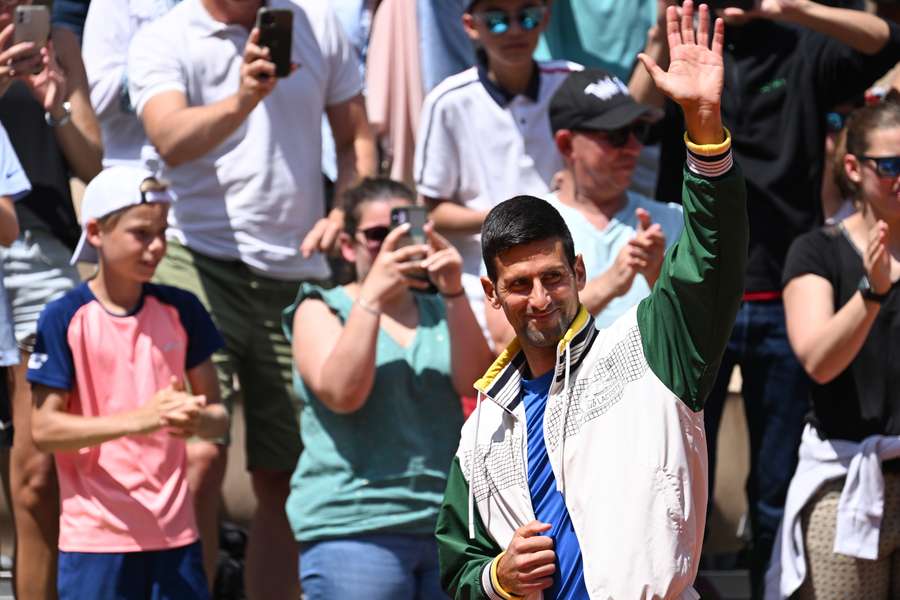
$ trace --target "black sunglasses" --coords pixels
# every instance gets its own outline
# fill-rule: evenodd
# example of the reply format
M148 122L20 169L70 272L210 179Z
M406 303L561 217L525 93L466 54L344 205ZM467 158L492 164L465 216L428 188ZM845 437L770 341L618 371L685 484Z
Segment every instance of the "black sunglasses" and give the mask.
M643 121L638 121L617 129L604 131L605 130L595 130L594 133L599 133L603 135L607 143L616 148L621 148L627 145L632 134L641 144L645 143L649 137L651 127L650 123Z
M863 160L872 161L875 165L875 169L878 175L883 178L892 179L900 176L900 156L876 157L861 155L856 155L859 160Z
M364 229L359 229L358 232L363 234L363 235L368 242L377 243L382 243L392 229L386 226L374 226Z
M512 14L500 9L491 9L479 12L473 15L486 26L491 34L497 36L505 34L509 31L513 18ZM543 19L546 12L546 6L542 5L537 5L521 8L515 16L517 22L523 31L531 31L537 28Z

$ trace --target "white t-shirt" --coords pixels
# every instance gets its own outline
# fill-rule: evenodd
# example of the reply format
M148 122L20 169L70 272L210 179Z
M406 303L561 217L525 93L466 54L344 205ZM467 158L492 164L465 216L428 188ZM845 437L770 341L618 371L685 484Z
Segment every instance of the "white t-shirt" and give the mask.
M579 210L561 202L555 193L543 197L559 211L572 235L576 254L582 254L588 281L598 277L612 266L622 247L637 234L638 222L635 212L639 207L647 210L653 223L660 224L666 239L666 250L680 238L684 224L683 209L679 204L659 202L628 190L626 205L616 213L603 230L599 230L585 218ZM596 317L595 323L598 328L608 327L620 316L651 293L649 285L643 276L639 274L634 278L631 288L623 295L612 300Z
M171 183L175 202L170 212L169 235L196 251L211 257L240 260L263 275L285 280L318 279L329 276L325 259L319 253L305 261L298 251L304 236L325 213L321 169L321 118L325 108L349 100L361 92L362 84L355 55L328 3L317 0L272 0L268 6L294 11L292 61L300 66L290 77L280 80L272 93L263 100L237 130L209 154L178 167L163 166L161 176ZM152 96L170 90L184 92L190 106L208 105L234 94L239 86L239 72L249 32L242 26L225 24L213 19L198 0L185 0L166 15L142 29L135 37L130 48L128 71L130 94L139 116Z
M128 95L126 74L128 49L133 36L144 26L162 16L176 4L177 0L92 0L86 17L82 42L82 54L90 89L90 100L100 123L104 153L103 162L105 167L117 164L139 164L142 148L147 142L143 126L133 109Z
M564 166L556 147L550 125L548 111L551 98L570 72L582 69L578 64L563 61L539 62L539 77L532 82L530 93L507 98L487 79L482 67L474 67L446 79L429 93L424 102L417 139L414 171L418 192L424 196L450 200L475 210L487 210L506 199L523 194L540 196L549 192L553 175ZM465 274L478 275L481 270L480 236L476 234L447 236L463 256Z

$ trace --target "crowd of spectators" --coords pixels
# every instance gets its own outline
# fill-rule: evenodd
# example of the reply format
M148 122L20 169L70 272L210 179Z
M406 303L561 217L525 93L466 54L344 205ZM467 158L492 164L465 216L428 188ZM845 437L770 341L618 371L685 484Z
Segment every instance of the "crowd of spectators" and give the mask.
M665 16L676 0L57 0L47 3L53 26L47 42L15 41L17 8L41 4L35 0L0 0L0 372L0 416L15 534L14 587L21 600L75 596L70 554L160 550L136 534L132 547L100 534L89 544L76 543L78 510L100 531L121 517L79 478L88 465L97 470L110 437L58 438L52 408L93 418L124 406L85 410L72 397L103 395L81 389L88 359L73 352L70 378L54 378L53 344L88 343L50 318L66 304L132 317L159 302L180 310L189 364L170 371L154 363L145 369L178 377L171 397L243 407L247 464L255 502L242 572L247 598L352 598L442 598L434 529L465 414L474 402L473 384L514 341L513 327L491 301L480 236L486 214L501 201L525 194L545 199L562 216L584 265L586 283L578 298L600 328L608 327L652 292L667 252L682 235L686 124L677 105L654 88L648 66L669 63ZM900 598L900 346L900 73L900 5L891 0L756 0L752 9L719 8L725 23L723 119L747 187L749 250L742 303L704 411L711 495L717 466L717 435L733 370L739 366L750 445L747 554L753 598ZM220 499L231 439L227 430L183 425L179 416L162 419L189 439L178 453L196 521L197 559L212 590L219 566ZM157 193L164 232L143 232L154 259L134 305L116 305L95 286L117 286L114 232L130 230L112 215L149 201ZM279 78L256 21L260 7L292 12L291 74ZM416 240L391 215L411 206L426 206L430 219ZM131 182L137 200L86 210ZM74 180L89 185L79 222ZM123 567L106 565L95 575L115 577ZM215 393L197 370L208 362Z

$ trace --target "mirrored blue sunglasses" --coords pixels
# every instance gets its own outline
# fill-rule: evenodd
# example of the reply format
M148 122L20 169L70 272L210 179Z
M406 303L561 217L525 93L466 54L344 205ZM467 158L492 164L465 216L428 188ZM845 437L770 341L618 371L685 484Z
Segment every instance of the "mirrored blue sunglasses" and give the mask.
M893 179L900 176L900 156L879 157L865 156L856 156L861 160L871 161L875 165L875 169L878 175L883 178Z
M498 9L491 9L476 13L475 17L484 24L492 35L503 35L509 31L514 17L511 13ZM531 31L537 28L543 19L547 8L543 5L535 5L522 8L517 14L515 18L520 27L524 31Z

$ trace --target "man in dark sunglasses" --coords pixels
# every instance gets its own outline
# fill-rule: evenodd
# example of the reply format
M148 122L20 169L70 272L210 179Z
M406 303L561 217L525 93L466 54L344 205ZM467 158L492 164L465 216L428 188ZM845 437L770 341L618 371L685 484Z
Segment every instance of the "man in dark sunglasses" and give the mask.
M583 254L587 283L580 295L581 302L594 317L597 328L608 327L621 315L648 295L658 277L665 250L678 239L683 228L683 213L680 205L658 202L629 189L641 149L653 120L661 116L661 110L634 102L624 82L614 75L599 69L587 69L569 74L552 98L549 107L549 117L556 147L565 165L557 175L558 189L544 196L562 216L570 230L578 253ZM505 347L515 334L501 312L487 309L485 316L496 347Z

